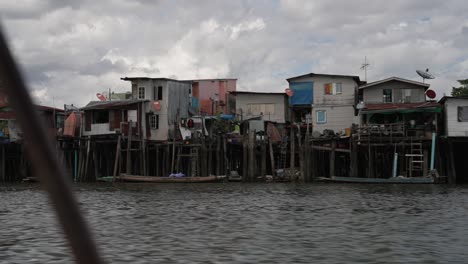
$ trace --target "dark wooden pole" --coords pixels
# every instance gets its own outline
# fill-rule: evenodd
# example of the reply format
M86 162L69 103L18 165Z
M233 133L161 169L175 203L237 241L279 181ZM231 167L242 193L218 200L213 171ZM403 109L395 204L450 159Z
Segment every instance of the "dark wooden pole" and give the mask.
M59 163L43 123L33 104L32 100L18 68L8 48L6 40L0 30L0 78L4 82L9 99L23 132L24 139L28 146L28 154L34 168L34 172L47 192L66 236L67 237L77 262L91 264L98 263L102 263L98 253L97 247L79 208L71 187L70 177L67 176L65 170Z
M336 141L334 138L331 143L330 160L329 165L330 163L330 169L329 167L330 173L330 177L336 176L335 173L335 157Z
M117 175L118 166L120 158L121 150L121 137L119 134L117 141L116 151L115 156L114 162L113 177L114 182Z
M248 165L249 167L248 160L248 139L249 135L243 135L242 138L243 153L242 158L243 158L242 163L243 163L242 180L244 181L248 181Z
M256 160L255 151L255 144L256 134L255 130L249 133L248 150L248 175L249 181L253 181L254 177L255 177L256 165L255 158Z

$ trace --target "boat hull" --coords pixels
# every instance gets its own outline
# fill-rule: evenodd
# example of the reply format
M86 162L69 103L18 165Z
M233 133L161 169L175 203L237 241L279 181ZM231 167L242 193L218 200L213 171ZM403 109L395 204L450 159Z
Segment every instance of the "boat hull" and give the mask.
M162 177L148 176L132 175L123 174L115 177L115 181L132 182L142 182L165 183L196 183L213 182L217 182L222 180L226 177L220 176L212 175L204 177Z

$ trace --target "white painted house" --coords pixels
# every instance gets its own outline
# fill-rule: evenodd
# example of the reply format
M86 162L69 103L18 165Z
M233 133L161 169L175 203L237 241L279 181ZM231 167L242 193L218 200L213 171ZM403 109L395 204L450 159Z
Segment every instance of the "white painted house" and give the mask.
M456 97L444 96L438 103L442 104L444 109L443 114L444 130L443 132L445 136L450 137L468 137L468 98L462 97Z
M350 128L353 123L357 123L360 121L356 115L355 106L357 90L361 82L359 76L344 75L322 74L309 73L307 74L287 79L289 83L289 87L293 92L293 96L290 97L289 104L294 114L294 122L307 122L307 118L312 124L313 130L321 132L325 129L331 129L337 132L343 132L346 128Z
M235 97L235 103L236 115L239 120L245 120L253 118L260 118L265 121L270 121L280 123L285 123L287 119L287 97L285 93L266 93L242 91L234 91L229 93Z

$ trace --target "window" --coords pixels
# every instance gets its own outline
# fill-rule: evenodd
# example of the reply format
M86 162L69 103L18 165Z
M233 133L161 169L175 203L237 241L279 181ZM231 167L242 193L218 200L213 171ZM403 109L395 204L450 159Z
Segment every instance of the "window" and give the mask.
M157 99L158 100L162 100L163 96L162 95L162 86L158 86Z
M324 87L325 87L325 92L323 92L327 95L333 95L342 94L342 84L340 83L326 83Z
M96 124L109 123L109 112L106 110L99 110L92 112L93 122L91 123Z
M138 90L138 99L145 99L145 88L143 87L139 87Z
M392 97L392 89L383 89L383 102L385 103L389 103L393 102Z
M457 110L458 114L458 121L461 122L468 122L468 106L458 106Z
M316 123L319 124L323 124L327 122L327 120L326 111L324 110L319 110L317 111L316 112Z
M151 129L155 130L159 129L159 115L155 115L155 114L150 116L150 123Z

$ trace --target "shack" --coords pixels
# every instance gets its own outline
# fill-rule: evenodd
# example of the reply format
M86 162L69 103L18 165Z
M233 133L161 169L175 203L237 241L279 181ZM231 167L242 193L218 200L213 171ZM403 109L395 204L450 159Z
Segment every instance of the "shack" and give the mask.
M425 94L430 85L397 77L393 77L366 84L359 87L359 103L356 108L359 109L360 123L353 136L353 148L357 156L352 157L352 167L361 169L353 169L352 173L363 175L369 178L386 178L398 176L414 177L419 176L427 176L429 172L435 169L435 139L439 132L438 117L442 110L441 105L434 101L427 101Z
M350 128L353 123L358 123L359 120L356 115L355 106L356 96L358 88L361 83L359 76L345 75L308 73L304 75L288 78L289 88L294 92L290 98L289 103L293 116L291 121L301 123L313 124L312 125L314 131L322 132L326 129L336 132L344 132L346 128Z
M443 114L440 119L440 123L442 127L441 132L442 135L439 146L445 154L443 157L443 164L447 174L450 183L468 183L468 176L466 172L468 169L468 163L463 159L466 157L468 146L468 97L457 97L445 96L438 101L443 107Z
M191 82L190 99L190 110L193 115L216 115L217 113L230 114L234 113L235 109L235 102L230 95L230 92L236 91L237 79L231 78L220 78L216 79L209 79L187 80Z
M141 125L141 130L146 131L148 140L165 141L172 138L176 138L179 135L178 130L178 125L181 119L186 119L189 115L189 108L191 85L191 81L181 81L165 78L131 77L122 78L122 80L131 82L132 100L140 101L142 103L139 118L147 121Z

